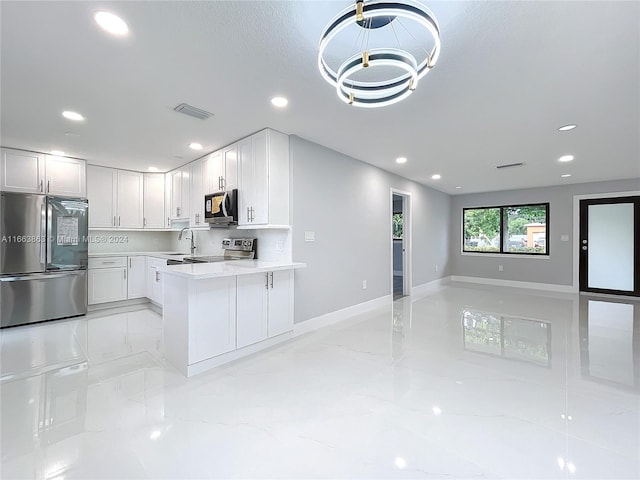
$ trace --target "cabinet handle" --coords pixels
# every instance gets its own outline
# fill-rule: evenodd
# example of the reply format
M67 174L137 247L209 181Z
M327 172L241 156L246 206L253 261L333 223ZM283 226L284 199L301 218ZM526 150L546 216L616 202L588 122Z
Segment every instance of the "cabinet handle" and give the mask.
M178 216L180 216L181 207L176 207L176 216L180 217Z
M117 262L115 261L102 261L101 264L104 265L110 264L114 264Z
M120 226L121 222L121 218L122 217L118 216L118 226Z
M157 270L155 273L155 281L158 282L159 282L159 273Z
M273 290L273 274L274 276L273 272L270 272L271 279L271 283L270 285Z
M43 193L43 181L41 178L40 183L40 192Z
M222 190L224 190L226 187L226 181L224 177L221 177L222 186Z
M268 272L266 273L265 274L266 281L265 286L266 287L264 288L269 289L269 276Z
M133 268L132 267L131 261L132 262L130 257L129 259L129 268Z
M124 278L126 281L127 277L127 271L125 268L123 271L124 274Z
M200 217L199 213L196 213L195 216L196 220L196 224L197 224L201 223L199 221L199 215Z
M114 216L113 219L113 226L116 226L116 216Z
M250 220L250 207L247 207L247 222L251 221Z
M48 180L47 183L47 193L51 192L50 191L50 180Z
M170 217L167 217L167 226L170 227L171 225Z
M143 227L146 227L147 221L146 222L146 217L143 217Z

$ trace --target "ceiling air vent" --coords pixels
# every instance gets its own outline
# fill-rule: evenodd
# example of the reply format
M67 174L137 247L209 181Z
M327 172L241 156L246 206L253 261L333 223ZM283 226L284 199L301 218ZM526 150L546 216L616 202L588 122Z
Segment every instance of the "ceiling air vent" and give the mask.
M499 169L502 169L516 167L524 166L524 163L522 162L518 163L516 163L499 165L495 168Z
M211 113L193 106L186 103L182 103L174 108L174 111L196 118L204 120L214 115Z

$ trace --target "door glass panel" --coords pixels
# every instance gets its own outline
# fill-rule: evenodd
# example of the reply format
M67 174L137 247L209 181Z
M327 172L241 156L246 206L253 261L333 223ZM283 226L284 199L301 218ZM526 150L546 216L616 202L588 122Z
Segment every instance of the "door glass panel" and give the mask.
M634 203L619 203L617 204L589 205L588 218L588 288L595 288L628 291L634 291Z

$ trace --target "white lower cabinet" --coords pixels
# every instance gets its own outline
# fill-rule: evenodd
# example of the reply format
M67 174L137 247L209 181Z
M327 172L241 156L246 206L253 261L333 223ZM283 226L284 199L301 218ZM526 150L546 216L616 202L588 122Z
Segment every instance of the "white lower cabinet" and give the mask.
M127 266L106 268L89 268L88 273L88 305L124 300L127 300Z
M237 276L237 348L241 348L293 330L293 270L284 270L248 275Z
M128 275L127 284L128 299L142 298L147 296L147 280L146 257L142 256L132 256L128 258Z
M259 273L261 274L237 276L237 306L236 310L237 332L237 340L236 345L238 349L261 341L267 339L267 313L268 273Z
M166 265L166 260L153 257L147 257L147 280L146 284L147 288L147 292L146 296L155 303L162 306L163 302L163 281L162 279L163 275L160 269L162 266Z

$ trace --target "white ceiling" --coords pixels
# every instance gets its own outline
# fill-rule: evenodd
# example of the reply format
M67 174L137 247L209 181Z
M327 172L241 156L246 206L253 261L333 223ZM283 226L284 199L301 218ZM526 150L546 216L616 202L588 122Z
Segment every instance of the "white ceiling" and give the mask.
M437 66L421 81L416 92L400 104L378 109L360 109L343 104L316 69L317 44L323 26L349 1L141 2L1 2L1 142L4 146L48 152L54 148L96 164L140 170L152 165L167 171L267 126L300 136L451 194L640 177L640 3L635 1L425 2L441 23L442 52ZM111 10L126 20L132 33L125 39L114 38L98 28L91 17L99 9ZM171 109L184 101L216 114L205 122L178 114ZM86 116L85 123L74 123L61 117L62 110L75 110ZM286 109L276 110L268 100L279 93L291 101ZM523 161L526 166L498 172L496 165ZM557 158L564 154L575 154L576 161L559 165ZM578 123L578 129L563 133L556 129L566 123ZM204 152L194 152L187 147L192 140L204 144ZM393 160L402 155L410 162L398 166ZM443 176L438 182L430 178L435 172Z

